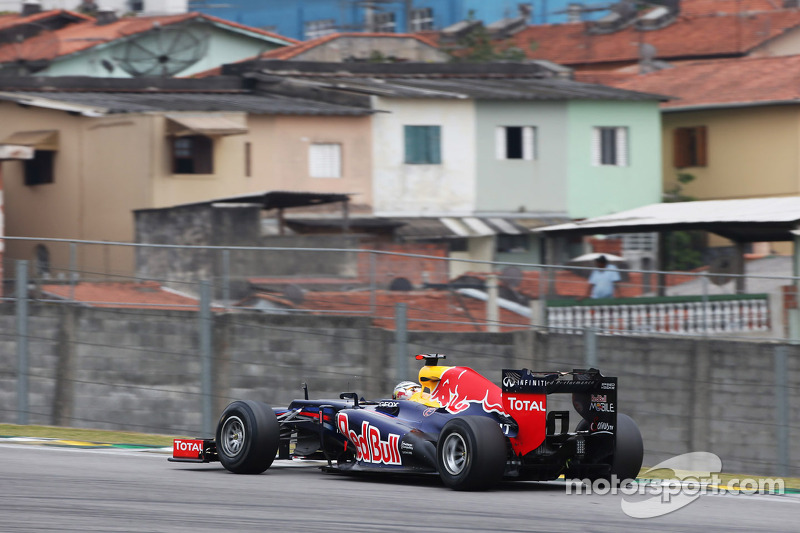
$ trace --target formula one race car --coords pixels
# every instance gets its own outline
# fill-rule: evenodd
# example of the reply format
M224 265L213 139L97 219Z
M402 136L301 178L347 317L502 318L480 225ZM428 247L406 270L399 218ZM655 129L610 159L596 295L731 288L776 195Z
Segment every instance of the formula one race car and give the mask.
M216 430L216 439L175 439L171 461L204 463L219 460L228 471L241 474L261 474L277 459L326 459L325 471L347 472L437 473L445 485L457 490L487 490L502 479L533 480L553 480L564 474L567 478L621 480L636 478L643 459L642 437L633 419L617 412L617 378L604 376L596 369L567 372L533 372L526 369L502 371L502 388L468 367L438 366L443 354L423 354L415 357L426 362L419 372L420 389L407 399L364 400L354 392L341 393L339 400L309 400L306 388L305 399L294 400L287 408L273 408L256 401L234 401L223 411ZM573 405L580 418L574 431L569 433L569 411L547 411L548 394L571 393Z

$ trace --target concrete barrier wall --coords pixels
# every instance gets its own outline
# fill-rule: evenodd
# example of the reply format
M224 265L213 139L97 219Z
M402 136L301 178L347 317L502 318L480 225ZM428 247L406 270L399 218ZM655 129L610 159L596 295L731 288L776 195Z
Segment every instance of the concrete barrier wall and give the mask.
M310 317L214 313L212 381L215 413L233 399L255 399L281 406L302 395L301 383L307 382L311 398L335 398L342 391L355 391L368 398L386 397L397 380L415 376L420 365L409 356L423 352L446 353L446 364L470 366L499 383L501 368L527 367L536 370L564 370L586 367L585 337L528 331L512 333L457 333L409 332L404 359L398 360L395 332L372 328L368 318ZM202 429L201 374L197 315L191 312L120 309L102 309L37 303L30 306L29 335L29 423L197 435ZM721 455L726 472L774 474L778 468L776 400L781 398L775 386L775 353L780 345L787 355L788 406L800 402L800 347L769 342L710 340L668 337L597 336L596 364L604 373L620 377L619 410L637 420L645 439L647 465L690 451L710 451ZM17 383L16 322L13 304L1 304L0 319L0 423L17 422ZM789 409L789 458L800 458L800 410ZM550 409L570 409L570 398L554 395L549 398ZM789 474L800 476L800 467L790 464Z

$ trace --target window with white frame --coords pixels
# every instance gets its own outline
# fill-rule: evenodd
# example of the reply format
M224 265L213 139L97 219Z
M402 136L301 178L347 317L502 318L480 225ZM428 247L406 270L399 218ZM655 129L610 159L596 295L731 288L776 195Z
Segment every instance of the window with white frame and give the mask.
M304 28L305 39L308 40L314 39L331 34L336 32L334 19L319 19L321 20L306 21Z
M382 33L394 33L396 30L396 23L395 14L390 12L386 12L382 13L377 13L374 18L376 31Z
M536 128L531 126L500 126L496 128L496 155L497 159L508 159L531 160L536 159Z
M592 166L628 166L628 127L594 127L592 131Z
M429 7L412 9L410 13L410 19L409 30L412 32L431 30L434 28L433 9Z
M341 144L335 143L312 143L309 148L309 175L313 178L341 178Z

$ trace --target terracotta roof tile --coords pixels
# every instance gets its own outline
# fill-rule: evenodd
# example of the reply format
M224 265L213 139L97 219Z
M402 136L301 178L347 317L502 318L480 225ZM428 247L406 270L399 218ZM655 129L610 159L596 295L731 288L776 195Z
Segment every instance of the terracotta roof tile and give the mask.
M800 9L783 9L762 12L743 16L728 13L691 16L681 15L677 21L659 30L639 31L631 26L610 34L590 34L585 31L589 23L530 26L511 37L517 46L533 59L544 59L569 66L591 65L638 61L640 43L648 43L656 48L658 58L666 60L741 55L795 27L800 26Z
M621 69L619 70L604 71L598 70L578 70L574 71L574 80L579 82L606 85L617 87L626 81L636 76L638 72L629 72Z
M122 38L151 30L155 26L165 27L195 19L203 19L218 24L245 30L265 36L296 44L296 40L256 28L253 28L201 13L187 13L174 15L143 17L124 17L114 22L98 26L91 17L87 21L69 25L56 31L44 33L26 40L20 44L16 43L0 46L0 62L7 62L18 58L20 54L20 46L25 52L25 58L29 60L38 59L50 59L68 55ZM54 36L56 40L53 44Z
M800 101L800 55L757 58L746 58L685 63L675 67L648 74L634 76L626 80L609 83L617 87L630 90L643 91L656 90L660 93L680 98L660 104L664 108L679 108L774 102Z
M408 330L421 331L486 331L486 302L444 291L415 291L407 292L385 291L376 291L374 299L375 309L373 313L372 306L373 298L369 292L318 292L308 293L305 300L296 308L317 312L332 311L347 311L348 315L359 312L367 316L374 316L373 324L378 327L394 329L394 317L396 303L405 303L407 307ZM499 321L506 325L500 327L501 331L512 331L521 329L510 325L528 326L531 319L504 309L499 309Z
M30 23L36 23L45 20L62 16L69 18L73 18L77 20L93 21L93 18L78 12L63 10L48 10L26 16L19 14L12 14L0 15L0 29L4 29L18 25Z
M197 311L199 302L195 299L165 290L157 282L112 282L102 283L80 282L73 287L65 284L52 284L42 285L41 289L45 298L70 299L94 307L131 308L147 308L161 310L182 310Z
M681 14L694 16L724 13L744 13L768 11L772 11L782 9L782 0L683 0L681 3Z

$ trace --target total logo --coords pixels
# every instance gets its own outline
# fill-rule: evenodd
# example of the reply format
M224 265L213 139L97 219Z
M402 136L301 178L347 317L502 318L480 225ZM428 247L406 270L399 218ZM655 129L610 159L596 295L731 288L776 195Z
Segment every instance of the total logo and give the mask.
M509 405L512 410L519 411L539 411L543 412L547 409L545 409L543 401L529 400L521 400L516 397L509 396L508 398Z
M174 447L175 451L188 452L202 452L202 441L190 441L174 440Z
M389 433L387 440L381 440L381 434L379 429L373 426L367 421L362 422L360 435L350 428L349 419L347 413L339 413L337 417L337 425L339 430L356 448L356 459L367 463L393 465L401 465L399 446L400 435Z

